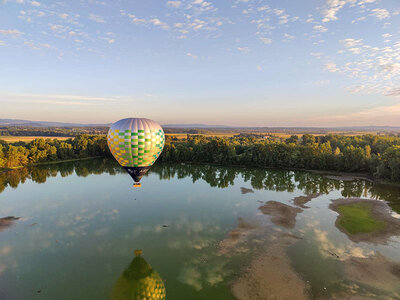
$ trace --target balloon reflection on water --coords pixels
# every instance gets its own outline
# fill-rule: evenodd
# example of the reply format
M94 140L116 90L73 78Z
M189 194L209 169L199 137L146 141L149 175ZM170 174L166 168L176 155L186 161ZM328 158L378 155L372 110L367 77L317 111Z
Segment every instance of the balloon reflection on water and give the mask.
M111 296L111 300L161 300L166 299L166 292L163 280L160 276L147 262L142 256L142 250L135 250L135 257L126 269L118 279L113 288Z

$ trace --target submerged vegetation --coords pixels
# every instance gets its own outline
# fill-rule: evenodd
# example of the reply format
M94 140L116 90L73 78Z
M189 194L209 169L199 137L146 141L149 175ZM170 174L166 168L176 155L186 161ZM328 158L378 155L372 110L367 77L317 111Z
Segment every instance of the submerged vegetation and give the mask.
M367 233L380 230L384 228L386 224L383 220L377 220L372 214L372 204L360 202L361 203L344 204L337 207L338 212L342 215L339 220L339 225L351 234Z
M392 216L390 203L383 201L378 201L373 199L357 198L341 198L332 201L329 207L331 209L339 214L336 220L335 224L338 229L347 235L348 238L354 242L367 242L377 244L385 244L391 240L392 236L400 236L400 220Z
M355 172L367 174L376 178L398 183L400 182L400 137L371 135L355 136L330 135L320 136L306 134L301 137L294 135L288 138L266 137L258 135L241 135L230 137L211 137L190 135L182 139L167 137L165 146L159 160L165 162L230 165L263 167L267 168L306 169L340 172ZM0 168L12 168L26 165L52 161L84 158L99 156L110 156L105 136L97 136L79 135L74 138L63 141L47 139L36 139L28 143L23 142L11 143L0 141Z

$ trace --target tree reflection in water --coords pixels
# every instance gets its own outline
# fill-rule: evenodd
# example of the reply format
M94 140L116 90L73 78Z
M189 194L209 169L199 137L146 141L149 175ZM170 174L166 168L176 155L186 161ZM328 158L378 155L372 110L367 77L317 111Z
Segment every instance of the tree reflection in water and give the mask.
M235 178L239 176L243 177L244 181L250 183L253 189L258 190L264 189L268 190L293 192L297 188L307 195L319 193L326 194L332 191L340 190L343 197L368 197L388 201L393 210L400 213L400 186L389 185L358 179L351 181L342 181L328 178L324 175L303 171L272 170L236 167L228 167L208 165L196 165L160 163L154 165L148 174L157 174L161 180L179 179L190 177L194 183L200 180L207 182L211 187L226 188L234 185ZM66 162L28 167L6 172L0 173L0 193L8 186L15 188L27 179L40 183L44 183L48 177L53 177L59 174L64 177L74 174L81 177L85 177L91 174L101 174L106 173L110 175L125 174L124 170L112 159L104 158L100 159L92 159L70 162Z

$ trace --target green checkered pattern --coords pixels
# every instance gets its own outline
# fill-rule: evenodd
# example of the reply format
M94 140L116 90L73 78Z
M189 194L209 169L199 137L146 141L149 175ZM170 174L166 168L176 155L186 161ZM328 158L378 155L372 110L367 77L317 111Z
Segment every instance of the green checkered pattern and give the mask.
M165 139L162 129L156 130L151 130L147 132L143 130L139 130L135 132L131 130L127 130L121 131L117 129L115 130L110 130L107 137L107 141L110 149L113 155L120 165L126 167L144 167L151 166L156 161L164 147Z

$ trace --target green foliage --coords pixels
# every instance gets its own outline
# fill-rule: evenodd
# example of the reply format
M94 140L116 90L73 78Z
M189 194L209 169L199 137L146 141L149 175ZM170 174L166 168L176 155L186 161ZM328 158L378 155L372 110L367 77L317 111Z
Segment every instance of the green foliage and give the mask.
M75 138L61 142L55 139L55 140L39 138L28 143L20 142L8 144L0 141L0 167L14 168L31 164L54 161L61 160L83 158L99 156L106 156L110 155L107 145L106 137L102 136L97 136L79 135Z
M228 138L196 136L189 136L185 139L175 140L167 139L165 147L159 160L169 162L188 162L209 164L240 165L272 168L299 169L307 169L348 172L358 172L370 174L382 179L400 183L400 138L392 136L379 136L375 135L353 136L328 135L315 137L308 133L298 140L296 135L284 140L278 140L272 137L266 139L260 136L242 135Z
M394 182L400 182L400 146L391 146L385 150L380 160L380 164L377 168L377 170L376 174L378 177L387 178Z
M369 174L385 180L400 183L400 137L371 135L355 136L329 135L317 137L307 134L299 138L293 136L285 140L272 137L267 138L257 135L241 135L228 138L216 137L208 137L197 135L189 135L184 139L172 139L167 137L165 147L159 159L166 162L191 162L201 164L211 164L253 166L271 168L298 169L308 169L347 172L360 172ZM10 144L0 140L0 168L5 167L11 168L31 164L52 161L110 155L105 136L78 135L74 138L63 141L38 138L28 143L20 142Z
M372 204L368 203L356 203L352 204L344 204L337 207L337 210L340 212L341 216L339 221L339 225L351 234L366 233L377 231L384 228L386 225L385 221L378 220L373 217L371 213L372 208Z

